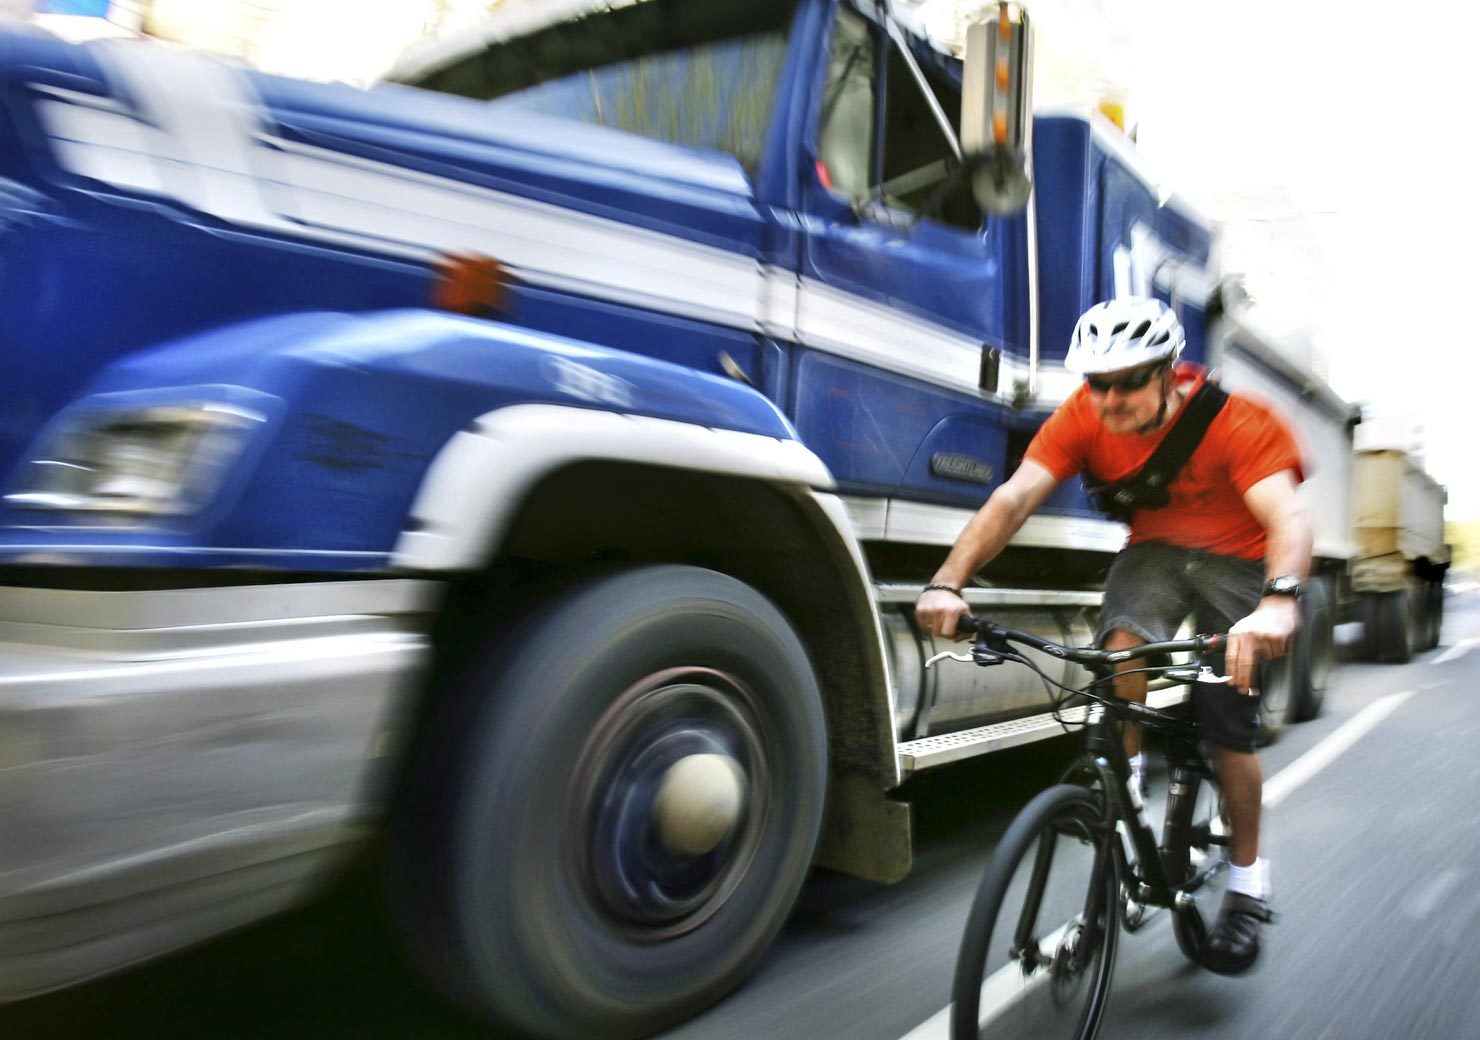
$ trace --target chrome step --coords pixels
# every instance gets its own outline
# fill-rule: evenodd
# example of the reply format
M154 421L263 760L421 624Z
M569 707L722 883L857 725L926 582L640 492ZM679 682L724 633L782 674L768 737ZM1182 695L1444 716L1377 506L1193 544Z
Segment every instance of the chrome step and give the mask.
M914 773L1000 750L1062 735L1065 731L1060 721L1049 711L1041 714L961 731L899 743L897 750L902 777L907 777ZM1183 702L1188 696L1186 687L1177 686L1148 692L1149 707L1164 708ZM1061 712L1060 719L1070 724L1084 722L1088 706L1078 706Z

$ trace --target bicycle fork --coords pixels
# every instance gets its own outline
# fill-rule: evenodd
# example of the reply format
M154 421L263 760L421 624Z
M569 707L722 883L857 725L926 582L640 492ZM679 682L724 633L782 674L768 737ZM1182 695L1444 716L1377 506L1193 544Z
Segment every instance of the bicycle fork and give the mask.
M1114 867L1114 830L1101 819L1092 824L1082 819L1072 831L1054 828L1039 842L1023 905L1014 933L1009 958L1022 964L1025 974L1030 974L1039 967L1055 965L1056 955L1045 956L1040 947L1041 940L1034 934L1060 836L1091 841L1096 847L1083 906L1078 919L1078 935L1065 935L1058 945L1068 942L1071 959L1066 966L1071 973L1083 969L1080 959L1085 951L1097 948L1103 914L1107 914L1105 874Z

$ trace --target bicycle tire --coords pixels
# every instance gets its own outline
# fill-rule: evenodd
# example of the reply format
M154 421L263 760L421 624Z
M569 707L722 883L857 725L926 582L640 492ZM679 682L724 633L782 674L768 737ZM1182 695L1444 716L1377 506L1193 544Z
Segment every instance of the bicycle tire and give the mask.
M1182 869L1183 877L1170 879L1176 886L1184 885L1201 871L1207 871L1210 876L1197 893L1194 905L1174 912L1172 922L1178 947L1191 962L1205 968L1209 967L1206 957L1207 938L1217 911L1218 877L1227 872L1228 847L1205 840L1204 834L1226 839L1231 831L1223 814L1221 789L1211 771L1188 770L1183 779L1191 788L1175 807L1169 807L1168 829L1182 827L1190 836L1188 861ZM1178 813L1179 818L1171 819L1171 813Z
M950 1035L955 1040L1023 1038L1090 1040L1097 1034L1104 1014L1114 967L1120 916L1120 869L1112 847L1119 838L1107 823L1103 799L1078 785L1059 784L1040 793L1018 815L998 845L980 883L964 931L954 976ZM1034 911L1026 929L1036 955L1032 966L1012 950L1028 910ZM1028 894L1037 876L1040 898L1035 908ZM982 1006L986 994L990 1021L983 1029Z

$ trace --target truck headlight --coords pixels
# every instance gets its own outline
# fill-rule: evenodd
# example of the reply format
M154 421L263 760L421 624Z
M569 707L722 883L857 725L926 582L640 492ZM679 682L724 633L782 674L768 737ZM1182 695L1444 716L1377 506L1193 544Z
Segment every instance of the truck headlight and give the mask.
M246 408L218 403L178 403L134 409L94 411L74 416L55 431L39 451L31 456L13 490L3 497L9 507L34 510L134 516L173 516L196 512L210 500L247 441L250 430L266 418Z

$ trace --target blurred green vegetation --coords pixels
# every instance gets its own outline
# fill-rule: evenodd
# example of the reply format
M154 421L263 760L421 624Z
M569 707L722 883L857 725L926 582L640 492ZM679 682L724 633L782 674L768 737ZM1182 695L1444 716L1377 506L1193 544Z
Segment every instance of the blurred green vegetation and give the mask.
M1480 520L1451 521L1446 521L1446 539L1452 547L1452 568L1457 571L1465 571L1474 576L1480 576Z

